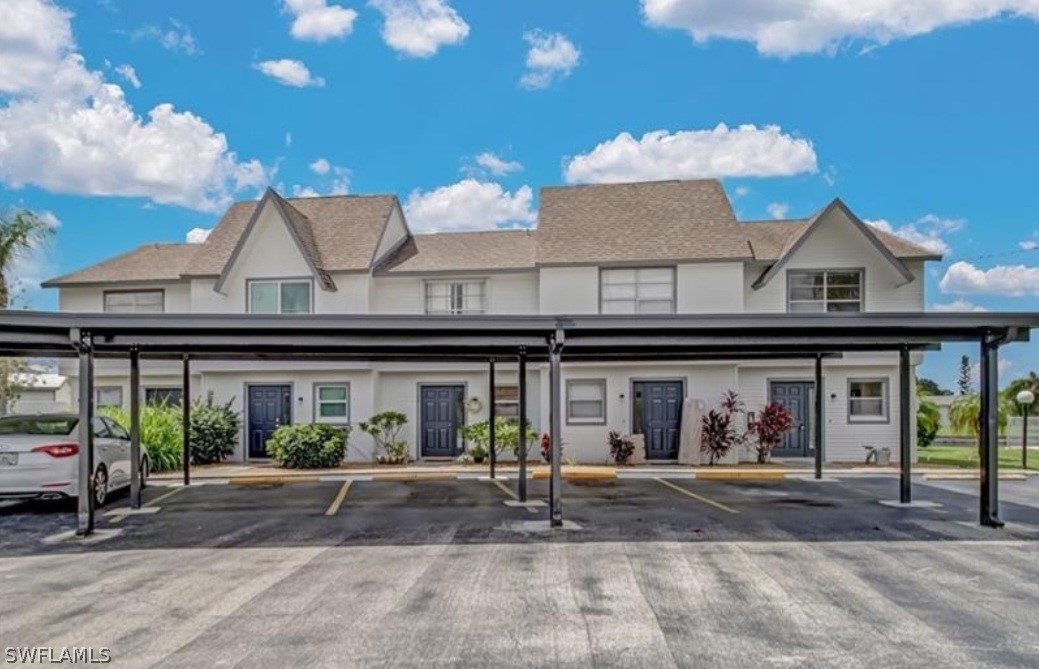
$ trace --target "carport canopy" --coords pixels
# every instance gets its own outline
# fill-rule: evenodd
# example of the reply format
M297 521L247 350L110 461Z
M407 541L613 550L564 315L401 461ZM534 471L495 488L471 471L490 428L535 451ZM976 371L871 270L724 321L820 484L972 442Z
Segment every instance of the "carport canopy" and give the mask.
M1029 341L1031 328L1039 327L1039 313L952 313L758 314L514 316L351 315L155 314L70 313L11 311L0 313L0 356L79 357L80 423L89 426L93 418L93 363L95 358L129 358L131 379L132 499L139 504L139 456L138 393L140 357L184 360L184 398L189 397L189 361L194 359L325 360L438 362L514 361L549 362L551 459L550 522L555 526L562 524L561 483L561 362L718 360L799 358L814 360L817 382L821 377L822 358L860 351L899 351L901 424L901 502L910 502L910 352L932 349L946 342L970 342L980 345L981 409L981 481L980 522L998 528L997 441L998 348L1004 344ZM79 507L78 532L88 535L94 528L92 430L80 430ZM816 477L822 476L822 430L816 430ZM822 394L816 393L815 424L823 425ZM185 437L189 423L190 401L182 403ZM185 483L188 479L188 440L184 438Z

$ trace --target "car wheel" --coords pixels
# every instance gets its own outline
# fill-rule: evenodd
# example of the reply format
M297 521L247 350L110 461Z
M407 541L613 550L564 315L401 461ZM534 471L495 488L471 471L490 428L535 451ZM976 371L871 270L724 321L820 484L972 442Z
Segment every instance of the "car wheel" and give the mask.
M147 480L150 473L149 465L147 458L142 458L140 469L140 487L143 491L147 486Z
M94 481L94 496L95 508L99 508L103 507L107 498L108 490L108 479L107 472L104 466L99 466L95 472Z

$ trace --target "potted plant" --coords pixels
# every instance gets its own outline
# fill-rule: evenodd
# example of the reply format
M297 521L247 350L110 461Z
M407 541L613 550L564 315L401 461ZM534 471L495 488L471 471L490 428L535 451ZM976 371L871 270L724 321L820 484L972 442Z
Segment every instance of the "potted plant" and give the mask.
M769 461L773 449L782 442L783 438L794 426L793 418L788 409L778 402L773 402L764 407L757 415L749 428L755 438L758 463L765 463Z
M400 438L400 433L407 422L407 418L404 413L396 411L385 411L374 415L370 419L359 424L360 429L371 436L376 446L376 461L380 464L406 464L408 460L408 443Z
M487 445L476 443L468 448L468 454L471 458L473 463L478 464L482 464L488 456L488 450Z
M708 456L708 463L711 467L727 455L731 449L746 442L747 437L746 433L740 434L735 427L739 424L739 415L744 412L744 404L736 391L728 390L722 398L720 410L711 410L701 418L701 438L700 451Z
M610 454L614 464L619 465L628 464L635 450L634 442L630 437L620 435L618 432L612 431L608 433L608 441L610 450Z

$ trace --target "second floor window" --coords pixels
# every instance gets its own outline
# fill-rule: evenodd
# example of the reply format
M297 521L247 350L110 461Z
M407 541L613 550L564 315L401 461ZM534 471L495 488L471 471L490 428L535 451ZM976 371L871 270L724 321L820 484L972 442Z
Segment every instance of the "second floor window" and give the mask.
M863 312L863 297L862 272L858 270L820 271L806 271L799 270L788 272L787 278L788 294L788 312Z
M601 314L669 314L675 312L675 269L671 267L657 268L609 269L602 270L600 275L601 287Z
M306 280L256 280L248 282L248 305L250 313L263 314L306 314L311 313L311 282Z
M425 283L425 314L482 314L485 310L485 282L481 280L467 280L465 281L431 281Z
M149 290L147 291L110 291L104 293L104 311L114 313L160 313L164 311L164 292L160 290Z

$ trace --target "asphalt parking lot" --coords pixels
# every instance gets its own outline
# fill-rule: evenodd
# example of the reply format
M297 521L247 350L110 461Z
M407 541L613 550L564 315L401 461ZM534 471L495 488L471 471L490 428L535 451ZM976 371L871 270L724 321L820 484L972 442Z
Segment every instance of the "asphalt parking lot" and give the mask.
M161 510L150 515L99 515L100 541L45 541L75 523L72 507L21 503L0 507L0 646L108 646L116 666L604 666L1035 667L1039 657L1039 481L1002 483L1004 531L977 527L976 482L916 484L916 497L940 503L936 508L891 509L877 501L897 497L897 479L848 477L835 482L792 480L770 482L626 479L611 482L563 483L564 514L572 529L545 532L547 510L506 507L510 492L490 481L353 482L255 486L211 485L148 488L144 500ZM530 481L531 499L545 499L548 482ZM128 504L123 496L104 510L117 512Z

